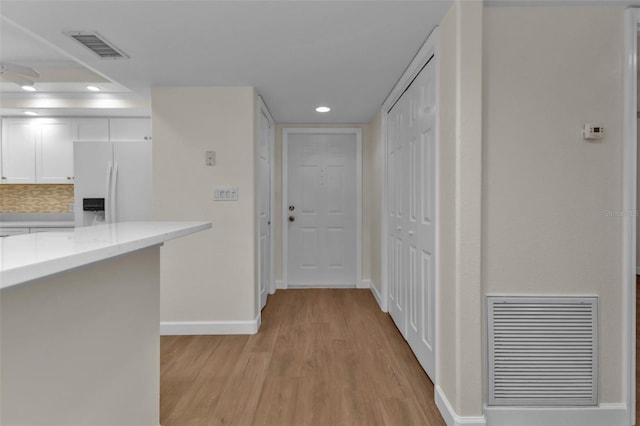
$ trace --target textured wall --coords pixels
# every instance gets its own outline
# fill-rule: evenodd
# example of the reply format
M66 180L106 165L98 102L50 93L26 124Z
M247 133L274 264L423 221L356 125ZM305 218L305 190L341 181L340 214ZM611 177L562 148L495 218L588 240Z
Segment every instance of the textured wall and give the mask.
M0 212L5 213L64 213L69 212L69 204L74 202L74 186L67 184L54 185L50 184L39 185L33 184L5 184L0 186Z

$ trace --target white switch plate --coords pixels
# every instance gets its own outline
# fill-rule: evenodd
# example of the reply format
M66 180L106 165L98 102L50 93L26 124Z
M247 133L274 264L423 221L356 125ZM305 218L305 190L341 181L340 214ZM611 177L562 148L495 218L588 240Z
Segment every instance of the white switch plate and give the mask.
M219 186L214 188L214 201L238 201L238 187L224 186Z

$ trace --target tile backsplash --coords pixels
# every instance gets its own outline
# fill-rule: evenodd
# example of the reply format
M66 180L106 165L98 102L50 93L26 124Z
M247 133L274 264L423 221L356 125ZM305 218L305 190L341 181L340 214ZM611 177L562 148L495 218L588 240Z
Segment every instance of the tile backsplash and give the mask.
M69 211L69 204L74 203L74 186L69 184L5 184L0 185L0 212L5 213L64 213Z

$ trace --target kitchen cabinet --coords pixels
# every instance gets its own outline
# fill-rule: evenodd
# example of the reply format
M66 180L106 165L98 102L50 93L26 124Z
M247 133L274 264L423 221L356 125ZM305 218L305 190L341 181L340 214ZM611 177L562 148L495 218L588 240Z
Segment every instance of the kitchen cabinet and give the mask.
M75 120L76 136L74 140L83 141L109 141L109 118L80 118Z
M74 227L32 227L30 228L29 229L29 233L50 232L70 232L74 231Z
M113 141L151 140L151 118L109 118L109 140Z
M76 124L73 120L67 119L60 119L45 118L41 119L36 119L36 169L35 182L42 184L56 184L73 183L74 170L73 169L73 142L77 136L77 131Z
M16 184L35 183L35 172L36 166L35 162L36 130L35 121L32 119L3 119L2 128L2 140L1 144L2 156L2 175L1 182L7 184Z
M97 142L112 141L134 141L151 140L151 118L103 118L6 118L2 120L2 130L0 144L0 183L11 184L70 184L74 182L73 141Z

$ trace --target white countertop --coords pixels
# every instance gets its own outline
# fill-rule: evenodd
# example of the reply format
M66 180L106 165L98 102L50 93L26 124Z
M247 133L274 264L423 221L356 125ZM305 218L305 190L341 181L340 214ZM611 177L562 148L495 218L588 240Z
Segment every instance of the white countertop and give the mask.
M26 234L0 238L0 290L9 287L81 266L152 246L161 244L166 241L211 228L210 222L124 222L120 223L77 228L72 232L54 232Z

